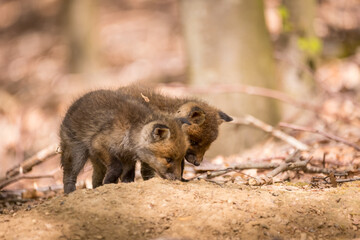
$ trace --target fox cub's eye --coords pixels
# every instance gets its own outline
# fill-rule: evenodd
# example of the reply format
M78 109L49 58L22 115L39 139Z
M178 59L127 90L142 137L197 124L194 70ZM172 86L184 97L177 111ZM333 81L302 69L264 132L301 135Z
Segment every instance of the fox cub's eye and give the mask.
M198 142L194 141L195 140L190 140L191 147L192 146L198 146L199 145Z
M167 163L170 163L174 160L172 158L166 158Z

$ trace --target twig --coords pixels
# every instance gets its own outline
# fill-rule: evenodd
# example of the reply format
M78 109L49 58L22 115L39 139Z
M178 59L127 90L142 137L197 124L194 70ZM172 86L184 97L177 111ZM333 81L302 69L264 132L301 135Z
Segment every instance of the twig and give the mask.
M265 184L269 184L273 182L273 177L274 177L280 173L285 171L290 170L297 168L303 168L308 164L308 160L304 160L306 161L299 161L292 163L284 163L279 166L269 173L259 178L249 179L249 185L257 186Z
M255 186L259 185L268 184L272 182L272 178L281 172L288 170L289 170L290 164L290 162L292 162L296 160L296 159L300 157L300 152L301 151L297 150L291 154L286 158L284 163L281 164L273 170L267 174L263 176L250 179L248 180L249 185L253 185Z
M271 169L279 167L279 164L275 163L266 163L246 162L248 163L243 163L236 165L236 166L224 169L211 171L207 171L205 174L201 174L197 176L190 179L188 180L199 179L207 179L216 177L234 171L249 169ZM300 153L299 149L294 152L285 159L285 163L286 162L292 161L294 157L297 157Z
M326 158L327 152L324 152L323 155L322 164L323 168L325 168Z
M290 128L295 130L308 132L315 133L319 134L329 139L345 144L354 148L358 151L360 151L360 147L359 146L333 134L325 132L324 131L308 127L299 126L294 124L284 123L286 122L283 122L279 123L280 128L281 127Z
M184 92L188 93L201 94L207 94L211 93L215 94L230 93L244 93L249 95L253 95L266 97L271 98L282 101L303 109L307 109L313 111L319 111L319 107L313 105L306 102L300 101L293 98L283 92L271 89L253 86L248 85L232 84L216 84L212 85L209 85L205 87L189 87L183 86L171 87L180 89Z
M0 179L0 183L10 178L18 175L24 173L31 171L32 167L33 167L43 162L56 155L57 154L56 149L58 148L58 144L53 144L35 154L35 155L25 160L25 161L18 165L7 171L6 176L4 179Z
M330 174L333 170L328 169L324 168L314 167L316 166L310 166L308 165L303 169L305 173L317 173Z
M248 163L243 163L236 165L236 166L224 169L209 171L207 171L207 172L194 177L189 179L189 180L198 179L209 179L213 178L229 173L229 172L242 170L249 169L271 169L275 168L280 165L277 163L262 163L246 162Z
M234 118L234 120L230 123L245 125L251 125L263 130L264 131L271 134L276 137L288 143L293 146L297 149L304 151L305 151L309 150L309 146L299 141L293 137L281 131L276 129L272 126L268 124L264 123L264 122L250 115L240 118Z
M336 182L338 183L342 183L356 181L360 181L360 176L359 178L345 179L337 179Z
M233 168L239 165L239 170L248 169L259 168L272 160L285 160L286 158L286 156L272 156L274 157L254 158L246 158L246 161L248 162L241 163L231 168ZM215 171L219 170L219 165L216 165L208 164L204 166L199 166L195 167L194 165L189 164L187 165L191 167L194 169L195 173L199 173L199 174L210 171ZM259 166L258 166L254 164L259 164Z
M13 177L6 180L2 182L0 182L0 189L4 188L4 187L22 179L33 179L48 178L52 178L55 176L49 175L32 176L20 175L22 176Z
M242 163L235 166L233 167L237 170L254 169L270 169L278 167L280 165L277 163L263 163L249 162L247 163Z
M253 179L250 179L248 183L251 185L261 185L267 183L271 183L273 178L280 173L285 171L290 170L297 168L301 168L305 173L319 173L328 174L332 173L336 176L340 175L342 176L345 174L342 172L337 172L333 170L329 169L312 166L308 164L310 160L304 161L295 160L299 159L300 151L296 151L290 155L286 158L284 163L281 164L277 163L270 163L248 162L239 164L225 169L215 170L209 170L192 178L187 180L202 179L211 179L231 172L236 171L248 169L275 169L264 176L260 177L253 177Z

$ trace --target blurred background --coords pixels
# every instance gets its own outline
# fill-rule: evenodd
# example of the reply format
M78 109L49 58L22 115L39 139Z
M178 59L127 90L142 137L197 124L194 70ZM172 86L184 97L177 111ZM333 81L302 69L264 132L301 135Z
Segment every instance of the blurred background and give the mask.
M171 96L196 96L189 90L193 87L210 90L197 95L232 116L251 114L274 126L281 120L306 124L312 123L314 118L320 118L322 125L336 125L338 115L348 116L359 127L357 106L359 101L360 71L360 0L160 0L61 0L0 0L0 178L5 176L6 171L44 148L59 141L58 130L62 119L72 101L87 91L99 88L115 88L137 82L153 85ZM206 158L239 154L245 149L268 139L260 130L223 123L220 136L207 153ZM239 84L273 89L310 104L321 104L322 116L269 98L229 90L214 94L214 89L220 90L226 86L238 86ZM33 170L35 174L44 172L56 175L51 184L61 184L61 173L58 156ZM11 187L23 187L29 181L19 181Z

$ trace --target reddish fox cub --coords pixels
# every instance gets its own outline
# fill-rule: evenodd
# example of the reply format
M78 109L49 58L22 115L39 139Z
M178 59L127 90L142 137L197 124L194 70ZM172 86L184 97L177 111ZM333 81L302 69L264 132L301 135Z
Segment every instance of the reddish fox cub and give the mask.
M76 178L89 157L94 168L92 182L94 188L106 183L116 183L119 178L123 182L134 182L135 170L135 164L137 160L146 164L156 171L164 179L181 180L182 163L188 147L187 137L183 130L183 124L190 124L186 119L180 118L175 119L153 111L144 105L125 96L117 91L99 90L88 93L73 103L68 110L60 128L61 148L61 162L63 169L64 192L69 193L75 190Z
M150 89L132 85L118 89L118 92L125 94L141 102L146 106L155 111L160 111L174 117L186 118L191 124L185 130L189 140L190 144L185 156L185 159L189 162L197 166L202 162L204 154L208 149L213 141L217 138L218 134L219 125L224 122L229 122L233 120L232 118L223 112L203 102L196 99L184 99L167 97L157 93ZM141 170L143 178L147 179L153 175L152 171L149 168L146 163L142 163L142 168Z

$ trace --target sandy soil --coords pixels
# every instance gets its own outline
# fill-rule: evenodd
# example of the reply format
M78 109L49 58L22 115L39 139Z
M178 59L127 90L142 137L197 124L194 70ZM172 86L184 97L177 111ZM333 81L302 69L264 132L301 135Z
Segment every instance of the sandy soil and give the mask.
M67 196L61 195L45 201L33 208L26 207L14 213L0 215L0 239L303 239L351 239L360 238L360 185L357 183L333 189L312 189L305 186L291 185L252 187L229 183L222 185L204 181L194 181L186 183L169 181L160 179L154 179L149 181L124 184L108 185L95 189L81 189Z

